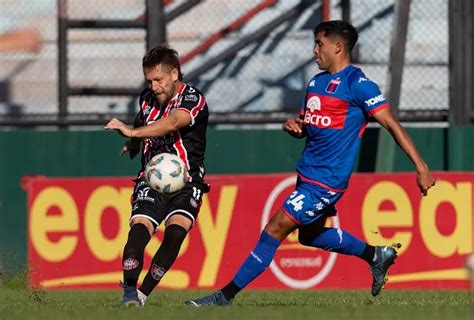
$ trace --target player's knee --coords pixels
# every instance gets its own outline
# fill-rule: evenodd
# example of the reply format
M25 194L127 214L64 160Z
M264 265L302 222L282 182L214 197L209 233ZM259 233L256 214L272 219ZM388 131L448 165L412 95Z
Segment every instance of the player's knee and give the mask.
M145 248L151 237L146 226L142 224L134 224L131 228L128 235L128 239L126 244L124 248L123 256L126 257L132 257L130 258L138 257L142 255Z
M187 233L186 229L179 225L175 224L172 224L166 227L164 236L162 246L165 246L180 247L185 238L187 234Z
M123 256L125 258L136 258L138 250L137 250L133 247L126 246L124 249Z
M131 222L131 227L135 226L136 225L141 225L145 226L150 236L153 235L154 231L154 227L152 222L148 219L144 217L134 217Z
M274 238L280 240L280 241L287 237L288 234L296 228L296 226L280 209L270 220L265 227L265 231Z

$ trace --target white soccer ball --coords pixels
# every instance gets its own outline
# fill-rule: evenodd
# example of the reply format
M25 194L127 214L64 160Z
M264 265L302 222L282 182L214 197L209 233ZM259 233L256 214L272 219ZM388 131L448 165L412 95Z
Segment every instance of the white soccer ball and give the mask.
M169 194L174 193L180 190L185 186L188 175L188 172L184 163L178 156L168 153L162 153L153 157L147 164L145 168L145 178L149 186L158 192L164 194Z

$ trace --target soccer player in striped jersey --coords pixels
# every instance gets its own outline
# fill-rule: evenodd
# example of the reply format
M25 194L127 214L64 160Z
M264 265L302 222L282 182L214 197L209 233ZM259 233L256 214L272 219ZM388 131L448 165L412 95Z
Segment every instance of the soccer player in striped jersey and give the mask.
M132 209L128 239L123 252L123 282L124 294L121 301L122 305L144 305L146 299L175 261L183 241L197 218L203 194L209 191L209 187L204 181L205 170L204 165L204 156L206 145L206 133L208 121L208 108L205 98L198 90L183 82L178 53L165 44L152 49L144 56L142 65L145 79L149 87L140 94L139 105L140 109L134 122L134 128L129 127L117 119L112 119L104 128L118 131L123 136L129 138L121 150L122 154L129 152L132 159L141 150L141 168L138 173L132 198ZM144 177L145 165L154 156L164 152L178 155L185 164L189 173L189 180L181 191L168 195L158 193L147 184ZM160 247L152 259L150 267L141 286L137 289L137 282L143 266L144 250L154 232L163 221L165 225L164 237Z
M330 21L319 24L314 30L315 44L313 51L318 67L324 71L316 75L309 81L299 117L289 119L283 126L283 130L294 137L306 139L305 148L296 166L298 177L296 188L270 220L262 232L259 240L230 283L220 290L208 296L185 302L190 306L229 305L237 293L247 285L269 266L280 243L293 231L299 228L299 241L304 245L344 254L356 256L369 264L372 274L372 296L378 296L385 282L385 276L396 257L396 251L393 247L371 246L342 229L325 227L326 218L337 214L335 205L346 190L368 117L372 115L381 126L388 130L396 142L412 161L416 169L418 186L422 194L426 195L429 188L434 185L434 180L427 165L422 159L407 133L393 116L386 100L375 83L368 79L361 70L351 64L350 53L358 38L357 30L345 21Z

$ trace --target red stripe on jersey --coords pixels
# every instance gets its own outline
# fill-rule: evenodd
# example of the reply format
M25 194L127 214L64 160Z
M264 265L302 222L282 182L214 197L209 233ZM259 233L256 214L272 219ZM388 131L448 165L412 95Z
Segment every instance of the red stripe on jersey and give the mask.
M177 106L179 106L181 102L180 98L178 101L179 96L183 93L183 92L186 86L186 84L184 83L182 83L176 94L168 103L166 107L166 109L163 115L163 117L169 116L171 112L172 108L176 105Z
M307 178L300 174L298 174L298 176L301 180L318 185L328 190L335 192L341 193L346 191L346 189L336 189L329 186L321 182Z
M384 109L389 108L389 104L387 103L386 103L382 105L373 109L368 112L369 115L372 116L376 113Z
M349 104L347 101L337 98L323 95L313 94L307 94L304 118L303 120L305 124L321 128L343 129L348 110Z
M149 100L144 100L144 101L141 106L141 110L144 111L144 109L145 111L147 104L148 106Z
M362 137L364 133L367 126L367 122L368 121L364 122L360 130L359 131L358 136L361 137Z
M186 86L186 84L184 83L182 83L178 91L178 95L181 95L183 93Z
M174 147L179 157L184 163L187 169L190 170L190 168L188 156L187 151L184 145L183 141L179 132L179 130L178 130L174 132L174 136L175 140ZM189 175L188 177L188 181L190 181L191 177Z
M205 104L205 100L203 96L201 95L200 94L200 99L197 106L192 109L191 111L191 115L193 119L196 117L199 112L200 111L202 110Z
M145 125L148 125L150 121L155 121L159 114L160 110L155 106L153 106L153 109L148 116L145 122Z

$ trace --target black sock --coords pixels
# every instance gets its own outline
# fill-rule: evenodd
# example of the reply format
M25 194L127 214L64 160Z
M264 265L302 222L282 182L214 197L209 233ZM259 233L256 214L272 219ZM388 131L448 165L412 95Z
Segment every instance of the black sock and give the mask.
M239 287L232 281L220 290L222 291L222 292L224 296L227 300L230 300L234 298L236 294L242 290L243 289Z
M128 239L126 244L124 248L123 255L122 263L123 271L124 283L129 286L136 286L140 272L141 272L143 265L144 250L149 241L151 237L147 228L144 224L138 223L131 227L128 235Z
M361 258L370 264L371 263L372 263L375 253L375 247L368 244L366 244L366 246L361 256L359 257Z
M156 286L175 261L180 249L182 243L186 237L187 231L182 227L173 223L165 229L163 241L160 247L151 262L151 265L139 290L144 294L148 296Z

